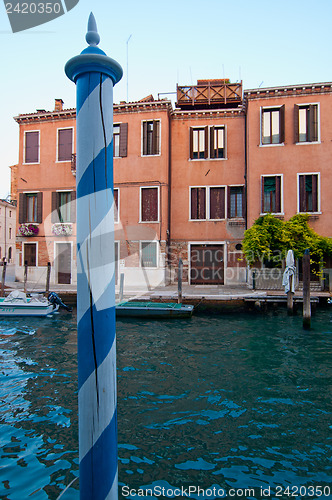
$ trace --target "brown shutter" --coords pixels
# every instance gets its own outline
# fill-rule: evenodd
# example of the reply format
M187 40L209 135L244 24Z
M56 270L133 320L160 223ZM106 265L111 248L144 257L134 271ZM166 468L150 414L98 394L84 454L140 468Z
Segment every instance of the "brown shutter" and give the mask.
M147 146L148 140L147 135L148 122L144 121L146 122L143 122L143 155L147 155L148 154L147 151L148 147Z
M39 131L34 131L36 132L26 132L25 137L25 163L37 163L39 160Z
M285 105L282 105L280 108L280 112L279 116L280 120L279 122L280 134L280 143L283 143L285 140Z
M281 178L280 176L276 176L275 181L276 188L275 197L276 197L275 202L275 209L276 213L280 213L281 211Z
M209 148L209 143L208 130L208 126L207 126L205 127L204 128L204 143L205 141L204 148L204 158L208 158Z
M43 209L42 205L43 201L43 194L42 192L38 192L37 195L37 223L41 223L43 222L42 217Z
M225 187L211 187L210 190L210 219L225 219Z
M115 187L113 192L114 204L114 220L117 221L119 220L118 207L118 189L116 188Z
M300 175L299 178L299 211L301 212L305 212L306 210L305 190L305 175Z
M119 156L122 157L127 157L127 149L128 129L128 123L121 123L120 126L119 148Z
M20 193L19 196L19 222L20 224L26 222L27 206L27 198L25 194L24 193Z
M153 123L153 135L152 150L152 154L159 154L159 137L160 121L158 120L154 120Z
M190 127L189 132L189 156L192 160L193 158L193 129L194 128Z
M72 222L76 222L76 191L72 191L71 194L70 212L70 221Z
M261 178L261 213L265 213L264 200L264 179L266 178L262 177Z
M246 218L246 190L244 185L242 188L242 217L245 218Z
M299 141L299 106L295 104L294 107L294 143L298 143Z
M52 192L52 209L51 218L51 222L54 223L58 222L57 199L57 194L56 192Z
M141 207L142 211L141 214L143 222L154 222L158 221L158 188L143 188L141 191L141 203L142 203Z
M58 161L66 161L71 160L72 151L73 133L73 129L61 129L63 130L58 130Z
M200 188L198 188L198 201L197 199L198 204L197 211L198 215L198 219L206 219L206 188L204 187Z
M210 129L210 158L215 158L215 152L214 135L214 126L211 126Z
M309 123L308 139L310 142L314 142L318 140L318 128L317 105L310 105L309 107L309 111L308 116L309 114L309 120L308 125Z
M317 212L318 210L318 176L315 174L316 175L312 175L312 210L313 212Z
M191 188L191 194L190 192L191 200L191 209L190 218L193 219L198 219L198 189L196 188Z

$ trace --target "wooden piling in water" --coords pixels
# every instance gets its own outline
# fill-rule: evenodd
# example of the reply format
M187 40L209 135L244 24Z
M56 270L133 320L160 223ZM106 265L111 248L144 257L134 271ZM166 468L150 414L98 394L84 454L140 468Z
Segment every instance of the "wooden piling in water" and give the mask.
M182 259L179 259L178 272L178 303L181 304L182 302L182 287L183 269L183 263Z
M306 249L304 254L302 263L303 271L303 328L307 330L311 328L311 315L310 292L310 253L308 249Z
M28 292L27 291L27 283L28 267L28 263L29 262L25 261L24 266L24 293Z
M293 299L294 293L290 290L292 290L292 286L294 277L291 275L289 278L289 290L287 293L287 309L288 315L293 315L294 313L294 303Z
M46 296L48 296L50 287L50 282L51 268L51 264L49 261L47 265L47 269L46 286L46 293L45 291Z
M7 264L4 258L3 263L2 276L1 293L1 297L4 297L5 293L4 292L5 285L6 271L6 266Z

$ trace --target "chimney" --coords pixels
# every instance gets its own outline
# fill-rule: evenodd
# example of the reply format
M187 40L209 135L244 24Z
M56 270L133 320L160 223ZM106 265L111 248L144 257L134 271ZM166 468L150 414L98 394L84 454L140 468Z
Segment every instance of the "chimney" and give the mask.
M62 99L55 99L55 107L54 111L62 111L63 109L63 105L64 103Z

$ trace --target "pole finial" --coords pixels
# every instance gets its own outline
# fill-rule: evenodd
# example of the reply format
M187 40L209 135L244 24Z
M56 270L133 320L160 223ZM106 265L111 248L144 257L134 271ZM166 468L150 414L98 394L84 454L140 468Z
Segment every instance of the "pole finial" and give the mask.
M100 37L97 30L97 26L95 18L92 12L91 12L89 17L88 24L88 30L86 35L86 39L87 43L91 46L96 46L98 45L100 41Z

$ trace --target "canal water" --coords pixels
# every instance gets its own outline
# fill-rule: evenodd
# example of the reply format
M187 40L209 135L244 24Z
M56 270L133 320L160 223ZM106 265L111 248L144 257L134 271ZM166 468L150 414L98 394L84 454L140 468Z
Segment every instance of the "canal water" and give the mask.
M189 320L155 321L124 320L117 322L119 455L119 498L140 498L144 493L149 498L301 498L332 498L332 430L331 407L332 350L332 310L319 310L313 318L311 331L303 331L301 316L288 317L284 309L264 315L244 314L195 316ZM14 500L75 499L79 499L78 484L76 320L74 314L63 313L52 318L0 320L0 440L0 498Z

